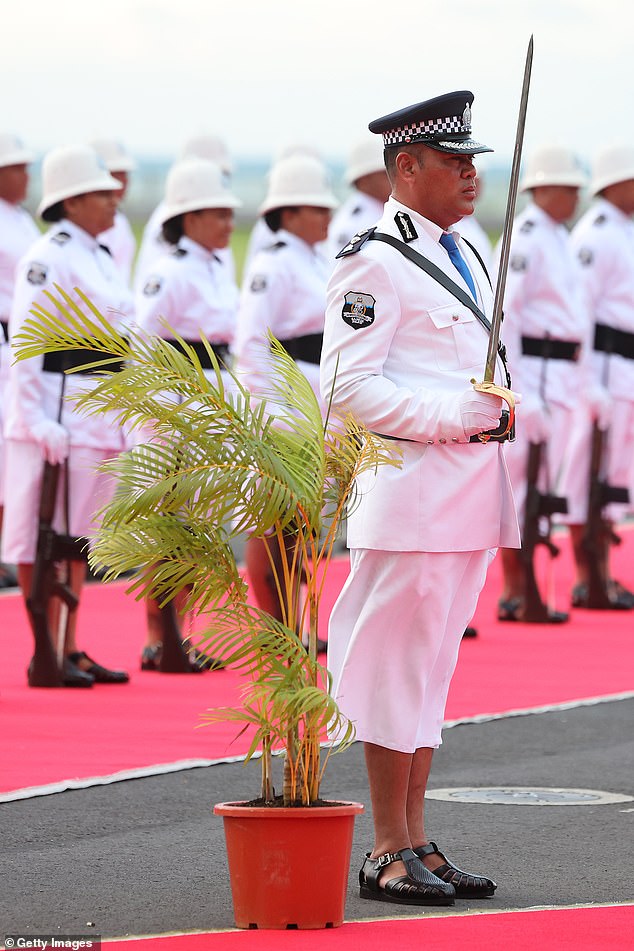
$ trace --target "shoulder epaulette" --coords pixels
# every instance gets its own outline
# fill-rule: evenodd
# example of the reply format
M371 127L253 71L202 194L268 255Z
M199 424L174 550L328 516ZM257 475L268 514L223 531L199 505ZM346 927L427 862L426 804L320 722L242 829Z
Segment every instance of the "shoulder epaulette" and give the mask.
M358 233L352 237L347 245L342 248L336 256L337 259L356 253L364 246L376 229L376 225Z
M520 233L529 233L535 226L535 221L531 219L527 219L520 227Z
M51 241L59 245L63 245L70 241L72 236L68 232L64 231L60 231L51 236Z

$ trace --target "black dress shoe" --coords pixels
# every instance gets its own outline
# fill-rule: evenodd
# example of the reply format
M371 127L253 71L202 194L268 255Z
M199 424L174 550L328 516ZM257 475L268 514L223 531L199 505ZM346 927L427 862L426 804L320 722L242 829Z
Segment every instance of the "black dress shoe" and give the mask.
M498 610L497 617L498 621L506 621L524 623L523 613L524 605L523 599L518 597L507 599L500 599L498 602ZM569 613L553 610L548 610L547 614L542 623L557 624L566 623L569 619Z
M446 883L454 886L456 898L470 898L474 899L492 897L497 886L495 882L487 877L465 872L452 864L438 848L434 841L429 844L412 849L421 860L426 856L435 854L444 860L444 864L435 869L433 874Z
M95 677L91 673L81 670L69 655L63 659L61 675L63 685L67 687L92 687L95 681Z
M94 682L105 684L121 684L129 682L129 675L126 671L108 669L95 662L84 651L79 651L69 654L67 658L80 672L89 674L93 679ZM80 661L88 662L89 666L84 670L78 666Z
M192 673L203 672L206 670L217 670L224 669L225 665L221 660L214 658L199 651L197 649L184 644L184 648L188 656L191 666ZM141 670L160 672L162 649L162 645L159 643L144 647L142 652L141 663Z
M463 638L474 638L478 636L478 632L476 628L472 626L467 626L462 634Z
M632 610L634 607L634 595L616 581L610 584L607 594L607 603L603 609L608 610ZM572 607L583 608L588 608L589 598L589 594L588 585L582 583L574 586L572 591L571 600Z
M445 906L454 904L455 890L451 884L446 883L433 873L429 871L411 849L406 848L393 853L387 853L376 858L371 858L368 853L359 874L360 898L409 905L440 905ZM406 865L407 875L389 879L379 886L379 876L383 868L396 861L401 861Z

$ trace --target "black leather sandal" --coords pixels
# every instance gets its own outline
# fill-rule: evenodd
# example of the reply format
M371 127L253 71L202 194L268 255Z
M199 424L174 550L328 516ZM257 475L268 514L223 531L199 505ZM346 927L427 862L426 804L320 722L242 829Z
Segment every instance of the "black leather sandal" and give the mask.
M440 850L434 842L430 842L429 844L415 848L414 852L421 860L426 856L435 854L444 860L444 864L435 869L433 874L445 882L454 886L456 898L484 898L493 896L497 886L494 881L486 877L465 872L452 864Z
M444 882L433 873L429 871L410 848L405 848L399 851L382 855L372 859L368 853L359 875L360 897L366 899L410 905L441 905L445 906L454 904L455 890L453 886ZM388 880L379 886L379 876L383 868L392 863L402 860L407 870L407 875Z
M523 614L524 604L522 598L517 597L509 599L499 599L498 606L497 620L504 622L523 622ZM568 613L555 610L548 610L548 614L547 619L544 619L546 623L556 624L565 623L570 619Z
M109 669L97 663L83 651L77 651L68 655L68 659L80 670L90 675L95 683L110 684L120 684L129 682L129 676L127 672L120 670L115 670ZM78 664L83 661L89 664L85 671Z

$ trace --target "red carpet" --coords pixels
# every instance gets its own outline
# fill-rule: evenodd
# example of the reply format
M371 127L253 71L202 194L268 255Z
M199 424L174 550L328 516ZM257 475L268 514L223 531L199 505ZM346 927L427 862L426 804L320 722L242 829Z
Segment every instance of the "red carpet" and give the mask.
M372 947L412 949L423 948L427 951L444 951L455 948L464 948L470 951L588 951L628 951L633 947L631 930L634 926L634 905L520 912L455 915L446 917L346 923L340 929L317 931L247 931L149 938L133 941L118 940L103 942L108 951L200 951L204 949L236 951L331 951L364 946L370 940Z
M165 675L139 672L138 663L144 636L143 607L126 596L124 584L108 586L92 585L86 589L80 617L80 645L109 666L124 666L133 673L129 686L98 686L86 691L29 689L24 678L32 642L21 598L16 594L0 596L0 734L3 740L0 761L0 794L28 787L195 759L209 760L242 755L246 749L244 739L234 742L235 726L222 723L196 730L200 712L209 707L237 702L240 678L229 670L198 675ZM621 693L634 689L630 658L634 616L629 612L575 612L571 623L562 627L496 623L495 604L499 591L499 561L493 563L474 621L481 634L476 640L464 640L446 715L451 720ZM617 576L629 587L634 587L634 532L627 531L614 559ZM333 564L322 613L324 629L330 608L347 573L347 558ZM571 584L571 566L565 539L562 555L554 565L563 607Z

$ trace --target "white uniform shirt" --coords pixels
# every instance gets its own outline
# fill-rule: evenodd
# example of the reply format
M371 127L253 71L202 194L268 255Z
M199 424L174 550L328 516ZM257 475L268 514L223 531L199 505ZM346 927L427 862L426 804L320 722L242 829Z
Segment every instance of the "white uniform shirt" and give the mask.
M161 257L170 252L172 246L162 238L162 219L165 209L165 202L161 201L153 211L145 226L135 266L133 286L136 293L142 292L148 278L154 269L154 263ZM225 264L232 279L235 280L235 263L232 250L228 247L215 252Z
M588 366L591 329L587 301L579 282L579 270L572 251L568 231L532 202L514 221L504 299L504 316L503 333L515 390L523 394L537 394L547 404L552 402L564 406L573 407L578 406L580 391L585 385ZM522 354L522 335L535 338L551 337L557 340L581 342L580 360L547 359ZM495 255L499 262L499 244Z
M235 347L237 370L243 382L252 392L261 394L269 389L269 379L271 371L270 352L266 334L268 329L279 341L323 332L326 291L326 287L330 266L320 252L299 238L283 230L276 232L276 243L256 255L245 277L240 300ZM298 365L319 394L319 365L298 360Z
M328 398L332 388L335 409L352 412L372 430L397 440L403 452L403 468L383 467L358 479L360 498L347 519L349 547L394 551L472 551L519 544L517 520L501 443L469 443L460 419L459 395L470 388L470 378L483 379L488 343L487 332L470 309L398 251L379 241L369 241L356 253L338 260L329 283L322 364L322 394ZM407 214L418 236L408 245L433 262L469 294L468 287L439 242L443 230L390 197L378 229L400 239L395 213ZM472 252L456 241L474 277L480 308L490 314L493 296L486 277Z
M99 236L99 242L103 244L108 248L114 259L126 284L130 285L131 273L136 251L136 241L128 218L121 211L117 210L113 227Z
M132 296L125 286L112 257L92 236L66 219L53 226L32 245L17 267L14 299L10 319L10 335L13 343L35 302L51 311L55 310L43 291L56 292L53 285L58 284L84 309L74 289L78 287L114 326L122 328L132 319ZM31 427L44 419L57 420L63 374L43 371L43 357L38 356L12 364L10 371L8 409L5 421L5 437L32 442ZM121 430L112 417L99 414L92 416L80 415L69 400L64 400L61 422L69 430L71 446L118 450L123 448L124 442ZM69 396L95 385L93 377L74 373L65 377L65 394Z
M348 242L357 233L376 224L383 214L384 204L372 197L355 189L335 213L330 223L328 234L328 256L333 264L337 254Z
M634 221L609 202L600 197L584 214L571 233L571 244L581 266L579 277L586 292L593 321L634 334ZM634 402L634 360L615 354L610 356L594 351L592 357L595 379L607 387L613 397Z
M163 319L186 341L200 341L202 333L212 343L231 344L234 338L238 295L238 289L224 261L220 259L217 251L211 252L184 236L176 248L161 257L155 262L143 288L136 296L136 314L139 325L149 333L164 337L168 334Z
M8 331L8 322L12 305L16 267L20 259L37 239L40 233L35 223L26 210L0 199L0 319ZM0 331L0 431L2 426L2 421L9 367L11 360L10 348L5 338L5 331L3 327Z

